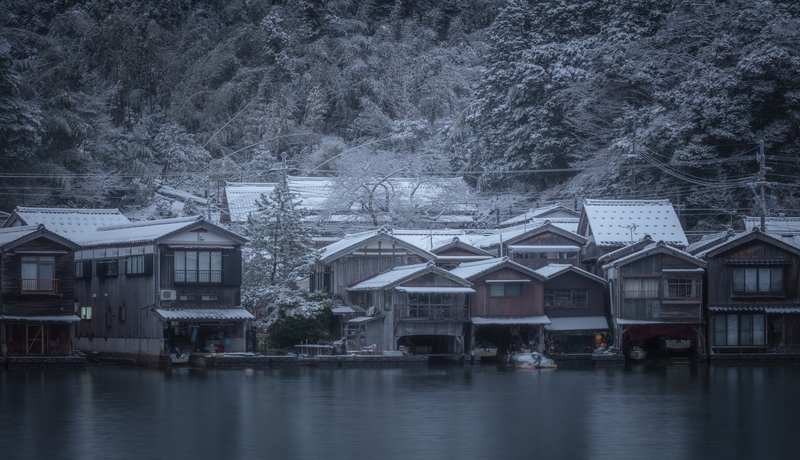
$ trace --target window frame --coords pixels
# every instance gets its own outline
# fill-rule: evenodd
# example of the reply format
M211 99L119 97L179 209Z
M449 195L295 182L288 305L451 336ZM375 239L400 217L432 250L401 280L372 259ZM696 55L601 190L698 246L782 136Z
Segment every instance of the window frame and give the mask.
M176 250L173 254L173 281L175 284L210 285L222 285L224 280L223 271L223 251L219 250L193 250Z
M488 292L490 298L523 298L523 286L524 282L492 282L487 284L489 285ZM509 286L513 285L518 288L518 293L513 292L509 292ZM498 293L495 286L503 287L502 293Z
M555 308L576 309L588 309L588 288L569 288L567 289L545 289L543 296L544 308L557 309ZM569 302L568 306L562 306L558 304L558 299L563 298L568 297Z
M731 287L734 295L745 296L761 295L778 296L785 294L785 272L784 267L757 265L752 266L740 267L734 267L731 272L732 280ZM765 273L769 273L769 285L767 289L762 289L764 280L761 278ZM773 273L780 273L780 277L778 281L781 284L777 287L773 287L775 283ZM755 277L751 282L748 278L748 273L750 270ZM748 283L752 283L752 289L749 288Z
M56 294L58 291L58 279L55 277L56 273L56 259L55 255L42 255L22 254L20 261L20 292L23 294ZM31 271L35 272L35 277L29 276L34 274Z
M714 347L766 347L768 338L767 335L767 323L766 314L762 313L728 313L714 315L713 337ZM761 342L756 344L756 339L760 337ZM756 318L760 318L760 324L756 323ZM734 337L736 343L730 343ZM724 338L724 344L719 342ZM744 317L748 321L743 321Z

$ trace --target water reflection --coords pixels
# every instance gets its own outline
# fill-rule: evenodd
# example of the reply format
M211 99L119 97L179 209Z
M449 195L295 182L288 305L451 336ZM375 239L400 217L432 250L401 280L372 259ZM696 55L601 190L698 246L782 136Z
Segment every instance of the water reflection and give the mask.
M555 458L637 458L793 458L799 443L794 433L800 396L796 390L800 369L792 367L704 367L676 366L527 371L486 366L479 368L454 367L386 370L348 369L323 370L307 368L257 371L250 377L239 371L172 370L167 372L116 368L92 368L82 372L15 370L0 373L0 440L4 458L256 458L311 459L517 458L545 456Z

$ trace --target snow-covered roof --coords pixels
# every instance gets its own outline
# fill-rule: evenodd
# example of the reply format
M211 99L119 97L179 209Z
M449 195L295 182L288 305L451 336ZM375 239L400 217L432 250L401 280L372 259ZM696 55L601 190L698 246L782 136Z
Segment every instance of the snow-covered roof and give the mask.
M450 273L468 280L483 274L488 273L502 267L509 267L529 275L534 278L542 280L546 278L529 268L510 260L508 257L503 257L459 264L459 266L450 270Z
M22 226L20 227L16 227L4 228L0 229L0 249L8 244L18 240L35 232L38 230L38 226Z
M471 286L470 282L457 276L443 269L436 267L434 263L430 261L426 263L394 267L393 269L357 283L349 287L348 291L370 290L377 289L385 289L409 280L428 272L434 272L446 278L453 280L466 287Z
M548 265L535 270L535 272L547 278L548 280L568 272L573 272L592 279L605 285L606 281L604 279L584 270L569 264L548 264Z
M701 251L696 254L697 257L706 258L710 256L714 256L721 251L734 246L745 240L749 240L755 238L763 240L784 248L795 253L800 253L800 236L792 236L794 235L785 236L761 232L757 226L748 231L736 234L729 233L725 239L719 241L719 243Z
M500 222L499 227L507 227L521 224L538 218L555 217L569 218L573 217L577 219L579 217L579 213L573 210L558 204L554 204L552 205L536 208L530 210L521 215L516 216L507 220Z
M55 233L76 241L83 235L93 232L100 227L129 224L132 222L117 209L87 209L22 207L18 206L4 225L7 226L44 224L47 229Z
M761 229L766 233L772 233L789 234L793 233L800 234L800 217L779 217L765 217L765 229ZM745 216L743 219L746 231L750 231L755 227L760 227L761 223L761 217Z
M356 203L352 204L353 216L349 216L340 209L330 209L329 198L338 192L336 180L332 178L287 176L287 184L290 192L294 195L298 206L314 214L330 216L332 221L348 222L359 213L361 207ZM414 207L426 207L438 202L445 193L446 186L457 186L463 184L463 178L438 178L434 181L426 182L415 179L391 177L385 180L391 184L391 191L395 198L411 203L413 200ZM276 186L276 183L244 183L228 182L225 189L231 220L241 222L246 221L248 215L257 211L256 200L260 199L262 194L269 196ZM466 199L460 203L443 203L438 207L446 212L431 219L432 221L456 223L467 223L474 222L471 214L475 209Z
M668 245L684 247L688 246L688 242L678 217L669 200L595 200L587 199L584 203L583 212L586 218L596 245L602 247L614 247L628 244L640 240L647 234L655 241L663 241Z
M430 252L394 236L392 232L384 228L380 229L348 235L338 241L330 244L324 247L319 250L320 259L324 264L335 259L339 256L360 247L367 245L373 240L377 240L381 238L388 238L400 247L411 250L420 256L429 260L433 260L437 257Z
M476 325L488 325L492 324L497 325L546 325L551 323L551 321L548 317L543 315L544 316L513 317L504 317L500 318L494 317L472 317L471 322Z
M502 243L514 240L528 234L534 234L549 224L561 231L565 231L565 234L573 234L576 241L585 241L585 238L577 234L578 222L577 218L556 218L552 219L538 219L532 220L525 225L505 228L489 235L479 236L474 237L470 241L472 245L481 248L487 248L499 246Z
M208 205L208 199L197 196L189 192L177 189L163 185L159 185L156 191L166 196L178 199L184 201L192 201L198 204L203 205Z
M242 244L247 241L245 238L215 225L204 221L202 216L192 216L139 222L98 228L93 232L82 235L73 239L79 244L84 247L125 244L138 244L155 242L172 234L201 223L208 226L212 226L218 232L228 236L238 243Z
M16 227L0 228L0 248L4 248L16 246L12 243L22 243L29 239L37 238L36 234L48 238L74 250L78 249L78 245L72 240L50 231L41 224L39 225L29 225Z
M214 321L237 320L245 320L254 319L253 315L246 309L239 307L224 309L171 309L161 308L155 310L156 314L162 319L166 321L209 320Z
M561 331L597 330L603 330L608 329L608 323L605 317L601 316L589 316L585 317L572 317L550 318L551 324L545 326L545 329L552 332Z
M706 267L707 263L695 256L686 252L667 245L666 243L659 241L659 242L648 245L636 252L613 261L608 265L615 266L625 265L630 262L656 253L665 252L677 257L698 265L700 267Z

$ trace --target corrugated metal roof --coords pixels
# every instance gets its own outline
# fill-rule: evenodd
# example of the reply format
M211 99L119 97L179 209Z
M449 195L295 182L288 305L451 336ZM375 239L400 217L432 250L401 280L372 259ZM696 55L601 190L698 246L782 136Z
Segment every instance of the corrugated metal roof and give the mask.
M245 320L254 319L254 316L244 308L238 307L239 308L219 309L156 309L155 312L161 318L167 321L203 321L207 320L214 321L239 320Z
M546 316L530 316L528 317L473 317L471 320L473 324L478 325L546 325L551 323L551 320Z
M629 244L642 239L645 235L649 235L653 241L663 241L671 245L686 247L688 242L678 217L669 200L590 200L586 199L584 205L584 210L596 244L601 247L612 247Z
M590 316L588 317L550 318L551 324L545 326L545 329L552 332L561 331L603 330L608 329L608 323L605 317L599 316Z
M350 291L380 289L390 286L403 280L413 278L415 275L423 273L429 270L438 270L444 272L444 270L438 268L431 262L426 263L396 267L388 271L368 279L355 284L347 289ZM465 280L464 284L469 284Z
M79 322L81 319L77 316L73 315L55 316L57 315L45 316L26 316L4 315L0 316L0 320L11 321L34 322L54 322L58 323L67 322Z
M26 225L44 224L48 230L77 242L81 235L93 232L100 227L129 224L132 222L117 209L84 209L62 208L45 208L23 207L18 206L14 211Z

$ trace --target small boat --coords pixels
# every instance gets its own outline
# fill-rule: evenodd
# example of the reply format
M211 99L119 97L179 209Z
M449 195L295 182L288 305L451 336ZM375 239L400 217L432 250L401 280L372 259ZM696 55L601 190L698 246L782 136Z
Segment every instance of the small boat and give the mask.
M189 353L183 353L179 348L175 347L173 351L169 355L171 359L172 364L183 364L188 363L189 357Z
M517 368L526 369L533 369L556 368L557 366L553 360L544 356L537 352L533 352L529 353L518 353L511 355L510 360Z
M628 355L630 359L637 360L637 361L646 358L647 354L647 352L640 348L636 347L630 351Z

